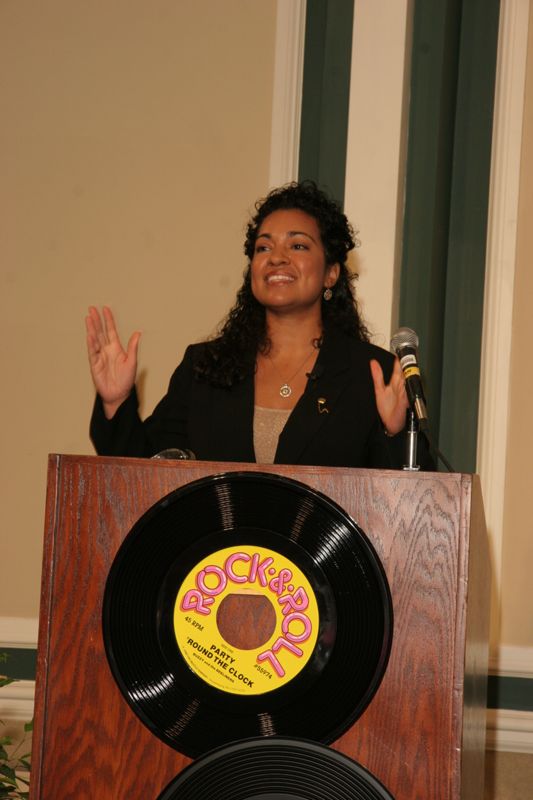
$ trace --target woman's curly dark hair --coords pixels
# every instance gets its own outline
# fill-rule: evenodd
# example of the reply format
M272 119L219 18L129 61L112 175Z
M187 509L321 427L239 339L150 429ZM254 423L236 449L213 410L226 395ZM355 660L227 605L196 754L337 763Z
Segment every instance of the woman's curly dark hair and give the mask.
M349 269L346 263L349 251L357 245L353 229L339 205L324 192L312 181L307 180L302 182L293 182L271 191L266 197L255 204L256 213L248 223L244 248L249 263L244 275L243 283L237 294L236 302L226 318L216 339L206 343L205 357L196 367L197 377L215 385L229 387L245 378L255 362L257 351L268 351L269 343L266 330L265 309L255 298L252 292L250 264L254 254L256 240L261 224L272 213L279 210L297 209L316 219L325 253L327 265L339 264L340 270L339 277L333 289L333 297L328 301L322 300L322 318L325 331L329 324L333 324L351 337L364 341L369 341L369 333L360 316L352 285L356 277Z

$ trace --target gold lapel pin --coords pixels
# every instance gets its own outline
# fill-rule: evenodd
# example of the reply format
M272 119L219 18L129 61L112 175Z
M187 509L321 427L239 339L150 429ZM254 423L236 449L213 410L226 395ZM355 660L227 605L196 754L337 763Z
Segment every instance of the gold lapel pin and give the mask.
M319 397L317 401L318 405L318 413L321 414L325 413L329 414L329 410L326 405L327 400L323 397Z

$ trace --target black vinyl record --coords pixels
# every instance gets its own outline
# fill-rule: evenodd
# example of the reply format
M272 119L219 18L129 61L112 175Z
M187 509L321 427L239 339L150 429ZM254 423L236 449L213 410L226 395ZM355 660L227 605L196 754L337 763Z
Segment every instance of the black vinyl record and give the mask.
M265 736L294 736L329 743L338 737L359 717L377 690L387 663L392 638L392 609L389 588L381 563L365 534L339 506L317 491L288 478L256 472L218 474L186 485L161 499L138 520L121 545L108 576L103 602L103 633L107 655L115 680L135 713L160 739L191 758L234 740Z
M395 800L392 796L374 776L356 762L344 755L314 742L276 737L272 739L254 739L237 742L210 752L190 765L172 781L156 800L258 800Z

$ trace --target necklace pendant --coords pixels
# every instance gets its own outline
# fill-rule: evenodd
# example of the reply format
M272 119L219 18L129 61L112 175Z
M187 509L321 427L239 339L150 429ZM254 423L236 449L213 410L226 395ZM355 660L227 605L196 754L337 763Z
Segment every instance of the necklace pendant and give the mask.
M288 383L284 383L280 388L279 392L280 396L284 398L288 398L292 393L292 389Z

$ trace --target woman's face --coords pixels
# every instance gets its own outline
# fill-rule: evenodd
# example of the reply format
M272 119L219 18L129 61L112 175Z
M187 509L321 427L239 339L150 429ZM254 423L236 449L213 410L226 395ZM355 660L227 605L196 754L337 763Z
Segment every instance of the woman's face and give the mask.
M258 232L251 264L251 287L255 298L269 310L281 313L319 309L323 292L326 287L332 287L338 279L340 269L338 264L327 266L325 254L316 220L305 212L295 209L275 211L264 219Z

